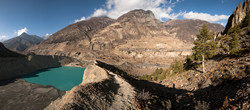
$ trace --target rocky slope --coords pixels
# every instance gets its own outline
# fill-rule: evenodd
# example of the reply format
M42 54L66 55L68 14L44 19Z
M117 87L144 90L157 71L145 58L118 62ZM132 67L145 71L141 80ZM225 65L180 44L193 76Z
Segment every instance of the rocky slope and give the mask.
M41 43L43 44L47 44L58 43L67 42L65 41L71 42L69 41L75 42L81 40L83 40L90 41L93 35L94 34L99 31L101 30L113 22L114 21L110 18L106 17L94 17L96 18L92 18L86 21L76 22L78 23L72 24L55 33L51 35L48 39L43 42ZM88 43L90 43L89 41Z
M229 18L225 29L223 33L226 34L230 28L235 26L236 25L237 25L244 19L246 15L250 10L250 0L245 0L243 4L243 7L241 3L239 3L235 10L234 9L233 13Z
M174 109L218 109L249 109L249 98L248 94L249 90L249 74L243 77L239 74L232 78L218 75L218 79L215 79L220 82L213 82L214 80L208 86L199 88L192 91L189 91L185 89L180 89L180 86L173 87L169 87L159 84L152 82L142 80L138 80L126 75L126 72L120 70L114 66L103 63L103 62L98 61L95 65L88 66L84 73L83 79L82 83L66 93L62 98L59 98L46 107L45 109L50 110L57 109L55 110L72 109L169 109L167 110ZM228 64L223 62L228 62L228 59L220 61L224 64ZM236 63L237 60L229 60ZM178 83L182 83L180 79ZM244 58L243 62L246 62ZM240 66L236 68L242 68ZM242 71L244 73L248 71ZM199 84L205 84L204 82Z
M140 68L148 69L143 65L150 66L153 64L158 64L151 68L155 68L159 65L167 66L175 59L179 59L183 58L191 52L190 50L192 46L188 44L177 38L171 37L166 30L164 25L159 21L155 18L154 14L150 11L138 10L134 10L123 15L115 20L108 18L99 17L71 25L65 28L50 36L51 37L40 44L36 46L31 47L28 51L43 55L53 55L68 56L76 58L80 60L89 61L98 59L107 62L111 64L120 65L124 63L129 62L133 64L140 65ZM166 58L165 56L168 56L172 58Z
M19 57L24 56L15 52L11 51L8 49L0 42L0 57Z
M189 42L192 43L196 37L196 36L199 32L199 30L201 30L203 24L207 24L206 25L210 30L211 32L216 34L217 33L221 32L225 29L224 28L222 25L218 24L210 23L206 21L198 20L169 20L163 23L166 27L168 32L172 35L176 37L185 41L185 42Z
M29 35L26 33L22 33L21 35L11 39L4 41L3 44L9 49L14 51L18 51L21 52L30 47L33 45L39 44L39 43L43 41L44 40L40 37L35 35Z
M1 81L0 82L0 109L3 110L43 110L46 106L50 104L51 101L55 100L65 94L65 91L61 91L51 86L45 86L37 84L29 83L22 79L11 79L13 80Z

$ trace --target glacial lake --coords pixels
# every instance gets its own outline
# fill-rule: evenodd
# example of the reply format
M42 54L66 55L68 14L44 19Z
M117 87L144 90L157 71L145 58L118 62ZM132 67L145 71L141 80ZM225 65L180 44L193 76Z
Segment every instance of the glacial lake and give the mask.
M43 85L51 85L58 89L62 90L63 91L71 90L74 86L79 85L82 81L83 75L85 68L76 67L72 67L64 66L62 67L52 68L40 70L36 72L22 76L22 78L28 82Z

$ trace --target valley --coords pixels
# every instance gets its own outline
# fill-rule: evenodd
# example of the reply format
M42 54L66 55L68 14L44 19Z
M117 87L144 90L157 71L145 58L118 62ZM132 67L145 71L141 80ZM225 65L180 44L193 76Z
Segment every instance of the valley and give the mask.
M249 82L250 64L250 0L244 0L243 4L239 3L228 20L225 28L220 24L208 22L203 20L193 19L169 19L163 22L159 18L159 13L155 13L155 10L135 9L120 15L116 18L112 18L104 16L93 16L73 23L50 35L45 39L35 35L30 35L24 32L18 36L0 43L0 109L7 110L19 109L22 110L73 110L92 109L96 110L101 109L107 110L111 109L118 110L122 109L129 110L133 109L158 110L207 110L211 109L220 110L232 110L237 109L248 110L250 106L249 100L250 86Z

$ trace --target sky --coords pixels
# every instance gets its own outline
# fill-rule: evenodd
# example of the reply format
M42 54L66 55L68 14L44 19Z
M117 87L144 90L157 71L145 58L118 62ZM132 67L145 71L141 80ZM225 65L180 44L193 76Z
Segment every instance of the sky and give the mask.
M29 34L41 36L50 35L71 24L81 21L90 19L91 17L106 16L115 19L124 14L132 10L137 9L151 10L155 15L157 19L163 22L170 19L198 19L207 21L213 23L218 23L224 26L226 25L228 17L230 16L238 4L244 2L244 0L0 0L0 42L17 36L25 32Z

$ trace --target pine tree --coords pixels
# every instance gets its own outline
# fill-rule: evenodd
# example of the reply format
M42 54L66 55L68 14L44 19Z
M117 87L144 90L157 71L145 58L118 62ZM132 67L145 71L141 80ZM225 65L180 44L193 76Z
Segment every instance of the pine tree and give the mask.
M229 44L230 52L231 55L239 55L239 52L241 48L239 41L239 38L237 33L235 32L230 35L232 35L232 39L231 39Z
M213 38L213 35L210 34L208 29L206 25L204 24L202 28L202 30L200 30L200 34L197 35L197 39L194 42L195 46L192 48L193 52L193 56L195 60L202 61L203 73L205 73L205 59L213 57L216 53L216 50L217 46Z

